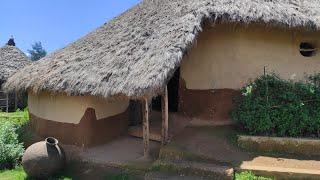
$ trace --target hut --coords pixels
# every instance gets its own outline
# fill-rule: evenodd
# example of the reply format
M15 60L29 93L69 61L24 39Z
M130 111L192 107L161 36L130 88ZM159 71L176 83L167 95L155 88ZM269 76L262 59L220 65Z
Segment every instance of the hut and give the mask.
M15 46L14 38L10 38L7 44L4 46L0 48L0 86L2 86L2 84L6 82L10 75L11 75L18 70L31 63L31 60L20 50ZM5 93L1 88L0 91L0 107L2 111L13 111L17 109L18 108L22 108L26 106L26 99L24 95L25 94L17 94L14 92Z
M300 1L286 0L182 0L144 0L137 5L75 42L14 74L6 84L6 89L18 91L27 90L29 94L29 110L35 131L41 135L58 137L65 143L89 146L108 141L127 131L132 108L132 100L141 102L144 146L145 156L149 151L149 106L152 100L153 108L162 109L162 142L166 143L168 139L168 121L169 111L177 111L185 114L196 124L218 125L230 123L228 112L232 107L232 97L238 94L239 89L251 78L255 78L262 73L265 66L279 74L284 78L302 78L305 73L314 73L320 69L318 48L320 41L320 3L316 0Z

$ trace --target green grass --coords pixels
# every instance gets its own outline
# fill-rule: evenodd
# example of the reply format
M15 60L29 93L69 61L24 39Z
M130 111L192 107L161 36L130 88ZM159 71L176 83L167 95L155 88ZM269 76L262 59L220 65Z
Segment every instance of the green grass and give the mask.
M26 174L23 170L22 167L17 167L17 168L10 170L4 170L0 171L0 179L3 180L23 180L27 179L27 175Z
M15 125L20 126L24 125L29 121L29 117L28 110L26 109L24 110L18 110L15 112L5 113L7 112L0 112L0 123L5 121L9 121L14 123Z
M246 171L247 172L236 173L235 178L235 180L273 180L273 178L266 177L256 176L254 173Z
M0 171L0 180L35 180L35 179L28 177L21 166L19 166L14 169L10 170L4 170ZM135 180L135 178L131 176L127 173L126 172L122 172L120 173L105 173L101 174L101 178L103 179L110 180ZM62 175L65 174L72 174L72 172L63 172L59 174L61 175L55 175L57 176L47 178L47 180L73 180L72 175Z
M14 169L10 170L4 170L0 171L0 180L35 180L32 178L28 177L21 166L19 166ZM56 175L58 176L50 177L49 176L48 180L72 180L72 178L60 175Z

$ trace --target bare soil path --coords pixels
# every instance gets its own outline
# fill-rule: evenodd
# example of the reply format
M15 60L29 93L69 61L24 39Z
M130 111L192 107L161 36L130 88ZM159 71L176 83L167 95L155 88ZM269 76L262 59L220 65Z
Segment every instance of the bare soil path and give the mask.
M187 127L177 136L173 138L167 146L161 149L161 157L168 160L183 160L185 159L193 161L209 161L228 165L234 167L237 171L251 170L260 175L274 176L282 178L288 178L301 177L313 179L320 179L320 162L318 158L314 157L310 158L311 157L296 156L284 154L265 154L257 152L249 152L238 147L236 143L236 137L237 131L231 126L218 126L214 127Z

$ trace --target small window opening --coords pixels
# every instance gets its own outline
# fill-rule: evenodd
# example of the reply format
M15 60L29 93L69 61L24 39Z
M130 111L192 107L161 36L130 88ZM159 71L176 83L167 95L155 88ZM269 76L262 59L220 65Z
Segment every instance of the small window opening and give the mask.
M306 57L310 57L315 55L316 49L314 45L310 43L304 42L303 41L300 45L300 52L302 56Z

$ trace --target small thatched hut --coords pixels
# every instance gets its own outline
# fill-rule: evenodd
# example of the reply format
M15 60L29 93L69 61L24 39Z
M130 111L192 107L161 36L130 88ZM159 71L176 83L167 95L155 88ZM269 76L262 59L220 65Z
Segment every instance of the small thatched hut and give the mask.
M0 48L0 88L5 81L6 82L10 75L11 75L18 70L22 68L31 63L31 60L20 50L15 46L15 43L13 38L11 38L6 45ZM22 108L25 106L26 102L24 102L24 98L22 94L17 94L13 92L5 93L0 89L0 106L1 110L7 110L5 111L14 110L18 107Z
M312 73L320 69L320 56L317 51L320 41L320 5L319 0L166 0L144 0L139 4L70 45L49 55L36 63L23 69L11 77L6 84L8 90L27 90L29 94L29 104L30 114L36 131L43 135L58 136L63 142L89 145L99 143L113 138L127 130L129 115L129 99L142 100L145 149L147 154L149 134L148 113L148 100L159 95L162 95L163 127L163 142L167 140L168 108L189 115L195 123L216 124L229 124L228 112L232 106L232 98L247 81L263 73L264 65L286 78L294 77L299 80L306 73ZM155 106L160 103L154 102Z

